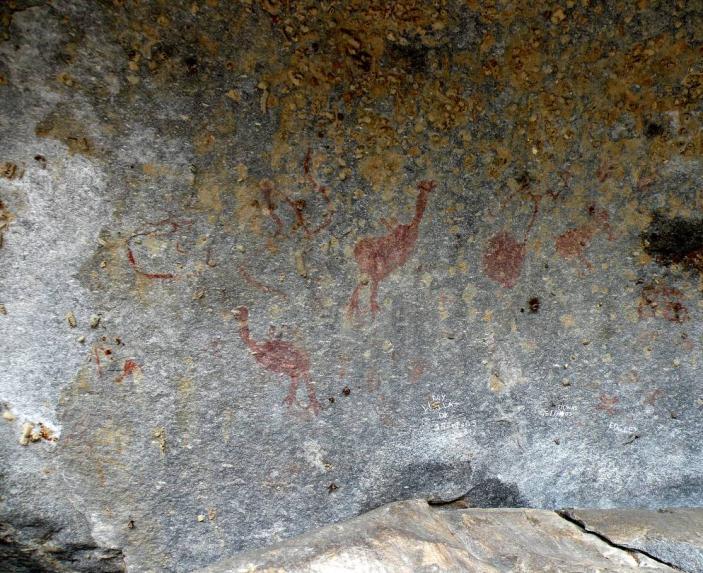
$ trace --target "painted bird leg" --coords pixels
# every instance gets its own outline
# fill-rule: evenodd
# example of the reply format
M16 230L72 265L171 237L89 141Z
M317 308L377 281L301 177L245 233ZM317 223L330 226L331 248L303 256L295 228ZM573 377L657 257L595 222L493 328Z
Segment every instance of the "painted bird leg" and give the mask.
M305 376L304 380L308 396L308 406L316 415L320 412L321 406L316 396L314 385L312 381L309 376Z
M370 308L373 316L375 317L377 313L380 309L377 298L378 294L379 282L376 280L372 280L370 290L370 295L369 299L370 303Z
M359 313L359 303L360 291L363 286L363 283L358 283L355 288L351 296L348 308L347 314L349 319L353 318L354 315Z
M288 394L284 400L284 403L289 406L293 406L296 402L296 397L299 380L297 376L291 376L291 381Z

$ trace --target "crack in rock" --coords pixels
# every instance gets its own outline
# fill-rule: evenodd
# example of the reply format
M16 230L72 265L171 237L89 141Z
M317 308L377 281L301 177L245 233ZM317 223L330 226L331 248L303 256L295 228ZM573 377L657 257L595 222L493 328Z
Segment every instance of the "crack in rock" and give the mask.
M644 550L616 543L605 535L591 528L583 521L570 514L568 509L566 510L556 510L555 513L562 518L578 527L585 533L592 535L614 548L631 554L639 563L638 555L645 557L663 565L667 566L677 571L684 571L672 563L663 560Z

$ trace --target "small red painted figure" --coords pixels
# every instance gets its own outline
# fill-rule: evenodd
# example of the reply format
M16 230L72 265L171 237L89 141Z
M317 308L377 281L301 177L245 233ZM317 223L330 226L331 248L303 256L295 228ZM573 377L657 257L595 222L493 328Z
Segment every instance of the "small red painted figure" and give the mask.
M517 282L522 270L526 254L526 241L520 242L510 233L506 231L501 231L489 240L482 259L484 273L490 278L505 288L512 288Z
M314 385L310 376L310 363L307 353L290 342L274 339L270 339L259 342L251 338L248 322L248 307L241 306L233 312L240 325L240 335L242 340L247 346L257 362L267 369L275 373L287 375L291 379L288 395L283 402L290 406L296 402L297 389L301 379L305 383L308 396L309 407L316 415L320 410L320 405L316 395Z
M555 248L558 254L563 258L581 261L584 267L588 269L592 268L590 261L586 258L584 253L595 236L601 232L607 232L608 241L616 239L610 227L608 213L604 210L592 205L588 211L590 217L588 222L578 227L569 230L558 236L555 241Z
M420 182L418 186L419 192L416 202L414 217L409 224L400 224L390 229L388 234L377 237L367 237L359 240L354 249L354 255L358 268L370 280L370 293L369 298L370 308L374 317L379 309L377 297L379 284L386 277L405 263L412 252L418 236L419 225L423 217L427 204L429 193L435 189L436 185L434 181L425 180ZM351 296L348 311L350 316L359 311L359 299L360 291L365 283L359 281Z

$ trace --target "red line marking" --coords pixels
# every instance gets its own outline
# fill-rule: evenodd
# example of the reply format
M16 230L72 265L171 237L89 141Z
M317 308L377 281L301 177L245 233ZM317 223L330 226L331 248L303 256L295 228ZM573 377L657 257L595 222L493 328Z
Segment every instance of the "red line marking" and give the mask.
M258 280L250 274L244 265L240 265L238 269L240 274L246 282L258 290L262 292L274 294L278 295L288 300L288 295L283 291L274 287L268 285Z

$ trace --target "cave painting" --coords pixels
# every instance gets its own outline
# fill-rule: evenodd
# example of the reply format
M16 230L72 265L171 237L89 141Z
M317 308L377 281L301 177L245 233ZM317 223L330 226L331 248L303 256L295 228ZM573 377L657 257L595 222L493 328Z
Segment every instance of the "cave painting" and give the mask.
M517 282L521 274L527 252L526 248L528 239L538 215L543 198L547 196L554 200L558 199L561 192L547 191L541 194L532 189L532 182L528 174L524 174L517 183L521 184L500 204L499 212L503 211L509 202L518 194L532 204L532 211L521 241L510 231L502 230L489 239L482 257L482 267L485 275L505 288L512 288Z
M289 406L295 405L298 386L300 381L304 382L308 396L308 406L316 415L320 410L320 406L310 374L310 361L306 351L289 342L272 338L262 341L257 341L251 338L248 320L248 310L246 306L241 306L233 312L240 325L240 336L258 363L266 369L279 374L284 374L290 378L289 393L283 402Z
M555 242L555 247L556 251L562 258L576 260L580 261L587 269L591 269L592 265L589 260L585 257L584 252L596 235L601 232L607 232L607 237L611 242L615 238L609 224L609 217L606 211L591 205L588 210L589 219L585 224L569 230L558 236Z
M483 256L483 271L490 278L505 288L512 288L516 283L521 273L526 253L526 241L520 242L510 233L506 231L501 231L489 240Z
M377 237L366 237L359 240L354 249L354 255L358 268L365 277L358 282L351 296L348 308L348 313L350 317L359 312L359 303L360 291L366 283L366 278L370 284L369 306L374 317L379 309L377 297L380 282L405 263L412 252L418 236L418 230L426 208L429 194L436 188L436 181L424 180L418 184L419 193L417 197L414 216L409 224L400 224L390 228L388 234Z
M126 239L127 258L129 265L135 273L149 279L156 279L167 280L176 278L176 274L169 272L147 272L142 266L135 255L133 249L133 241L138 238L145 237L166 237L175 234L181 227L193 225L191 221L186 221L178 222L168 218L154 223L149 223L151 229L135 233L130 236ZM184 252L176 240L175 249L179 254Z
M309 147L303 162L303 169L305 180L322 199L326 206L322 221L316 226L312 226L306 219L305 213L306 207L306 201L302 199L295 200L290 198L287 192L275 188L273 182L265 178L259 185L266 212L275 225L274 237L287 236L284 227L284 223L278 213L278 205L274 197L280 196L292 211L295 221L291 226L291 235L298 229L302 228L307 239L316 235L331 224L334 213L334 207L327 188L319 183L311 173L311 151Z

